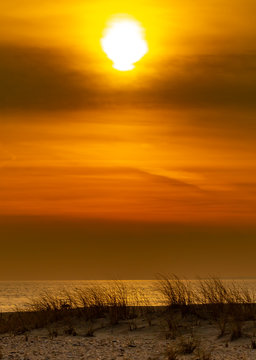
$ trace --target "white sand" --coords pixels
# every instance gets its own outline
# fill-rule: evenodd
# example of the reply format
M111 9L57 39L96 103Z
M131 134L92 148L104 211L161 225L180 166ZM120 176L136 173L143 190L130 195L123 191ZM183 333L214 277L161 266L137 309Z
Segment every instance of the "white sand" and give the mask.
M197 324L189 322L182 325L181 330L182 335L178 335L175 340L166 338L168 331L164 318L153 318L153 326L149 326L146 320L136 320L137 330L130 331L131 322L124 321L115 326L110 326L107 323L103 324L101 320L94 324L95 330L93 337L85 337L86 329L85 324L78 323L76 329L78 336L65 335L64 332L67 328L67 324L59 324L47 329L34 330L26 334L20 335L9 335L5 334L0 336L0 348L2 359L15 360L39 360L94 359L109 360L113 359L140 360L151 360L164 359L169 360L168 355L168 349L177 347L182 338L193 337L198 343L198 348L190 355L178 354L177 360L190 360L188 359L208 360L208 358L199 357L198 350L211 351L211 360L256 360L256 350L251 349L251 341L254 334L255 324L251 321L243 325L243 337L230 343L230 332L222 338L218 339L218 330L214 324L210 324L206 321ZM56 329L58 333L57 337L51 335Z

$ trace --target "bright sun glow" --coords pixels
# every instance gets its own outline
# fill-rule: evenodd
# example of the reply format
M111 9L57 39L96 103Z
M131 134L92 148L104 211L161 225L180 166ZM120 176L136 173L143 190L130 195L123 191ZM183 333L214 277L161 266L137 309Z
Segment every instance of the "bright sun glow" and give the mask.
M148 49L147 43L144 38L143 29L138 22L128 19L118 19L111 22L109 26L106 30L104 36L101 40L102 47L104 51L107 55L109 59L113 60L113 67L118 70L123 71L133 70L134 66L133 64L140 60L143 56L147 53Z

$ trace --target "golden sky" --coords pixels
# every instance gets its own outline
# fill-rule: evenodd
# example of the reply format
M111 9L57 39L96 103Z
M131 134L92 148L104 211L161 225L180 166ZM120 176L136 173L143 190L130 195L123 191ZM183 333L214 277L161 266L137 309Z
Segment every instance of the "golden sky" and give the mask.
M33 241L37 255L40 248L55 241L56 250L50 254L58 269L44 276L77 278L88 277L151 277L157 269L148 258L157 252L159 271L177 271L190 276L201 273L214 272L214 259L201 264L199 260L185 262L176 242L186 243L187 255L192 252L204 256L197 248L208 250L216 239L215 256L224 247L223 263L220 272L229 276L249 276L256 275L249 262L244 261L244 272L224 261L226 255L230 254L230 242L249 245L255 237L256 209L256 149L255 145L256 85L256 4L254 0L132 1L128 3L115 1L27 0L14 0L0 3L0 209L1 222L0 240L24 249L24 262L30 265L18 276L16 266L11 266L6 278L29 277L33 267L35 277L43 278L42 268L35 266L40 262L31 249ZM144 28L149 50L132 71L122 72L115 70L101 47L100 41L108 21L117 14L127 14L140 22ZM67 275L61 275L68 253L68 243L75 240L86 252L89 248L95 261L97 257L90 242L100 243L101 253L105 254L109 243L109 259L101 269L84 265ZM148 246L148 254L141 264L130 268L129 260L118 262L125 247L131 256L135 242L140 250ZM158 231L163 245L170 254L177 253L178 260L173 269L169 259L157 245ZM12 255L11 248L6 249L6 256L2 260L3 266L10 264ZM62 238L64 246L58 257L56 249ZM77 255L75 251L69 262L75 266ZM241 250L234 250L233 260L237 265L237 255ZM92 231L102 225L106 232ZM64 230L67 222L74 231ZM48 229L44 237L40 235L44 227ZM130 227L135 230L127 235Z

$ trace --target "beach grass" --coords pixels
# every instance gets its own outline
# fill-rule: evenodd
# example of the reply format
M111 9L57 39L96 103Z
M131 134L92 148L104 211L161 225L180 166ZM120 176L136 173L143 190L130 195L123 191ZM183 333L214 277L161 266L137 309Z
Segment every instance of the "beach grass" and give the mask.
M177 275L167 276L159 275L156 284L156 288L163 300L163 306L152 306L149 300L135 288L128 287L126 283L121 281L113 282L111 286L106 287L98 285L85 288L77 288L70 291L64 290L58 294L44 292L37 298L30 299L24 308L18 309L12 313L0 314L0 333L9 333L20 334L32 330L50 326L62 322L66 325L66 333L76 335L74 324L78 321L84 325L87 336L93 336L95 331L94 323L100 318L105 325L113 326L126 321L131 331L136 331L137 327L136 319L144 318L149 327L157 316L164 320L166 331L166 338L175 338L181 334L181 330L184 319L189 319L193 325L200 324L200 320L209 321L215 324L218 330L218 336L222 337L229 332L231 340L235 340L243 335L243 325L245 321L256 319L256 307L255 298L246 287L239 287L236 282L228 283L217 278L201 279L196 287L189 281L181 279Z

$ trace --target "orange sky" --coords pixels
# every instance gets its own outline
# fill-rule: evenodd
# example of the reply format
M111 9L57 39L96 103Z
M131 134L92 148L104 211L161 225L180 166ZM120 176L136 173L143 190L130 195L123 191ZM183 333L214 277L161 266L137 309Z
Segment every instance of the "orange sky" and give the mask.
M88 218L159 221L200 222L254 223L256 211L255 180L256 170L254 166L255 150L253 134L246 129L229 128L223 122L231 112L226 109L211 111L210 109L183 111L138 109L134 111L108 110L100 110L67 114L13 115L5 115L6 122L0 125L3 130L0 135L1 147L1 193L0 213L11 215L61 215ZM233 123L243 121L247 115L249 123L251 114L233 114L238 119L232 119ZM214 125L204 124L204 117L213 123L217 119Z
M127 230L129 222L143 224L145 231L142 242L148 238L147 227L172 225L204 227L209 229L208 235L203 235L206 243L218 229L230 229L229 236L222 232L223 240L232 238L233 228L252 229L244 235L241 231L234 241L253 240L256 220L256 151L255 144L256 86L255 1L248 0L244 2L227 0L160 2L132 1L125 5L114 1L48 1L16 0L0 3L0 214L4 222L8 219L0 239L15 244L36 237L37 229L31 218L62 219L68 221L96 222L110 223L105 235L100 234L95 241L109 242L115 231L115 224L123 224L123 233ZM109 17L119 13L132 15L144 26L149 52L136 66L132 72L117 72L100 47L100 39ZM16 219L26 219L21 231L13 233L7 231L21 223ZM173 249L173 236L169 233L162 239ZM127 263L120 271L121 276L130 277ZM189 241L191 232L188 228L181 236L184 241ZM93 270L90 276L104 277L104 271ZM153 271L149 266L148 271L137 276L151 276ZM66 257L63 252L59 261L60 269ZM186 267L185 273L195 274L196 270ZM14 268L8 276L14 278L18 275ZM207 272L207 263L196 271ZM60 232L51 236L53 241L64 233ZM118 269L114 268L106 276L111 277ZM166 259L165 270L172 271ZM250 267L242 276L252 274ZM80 277L78 270L70 277ZM52 222L47 222L49 229L53 228ZM228 273L223 264L223 275ZM134 277L136 269L129 272ZM7 255L6 262L10 260L11 255ZM25 270L24 277L30 277ZM155 241L150 237L150 245ZM84 239L84 249L88 240Z

